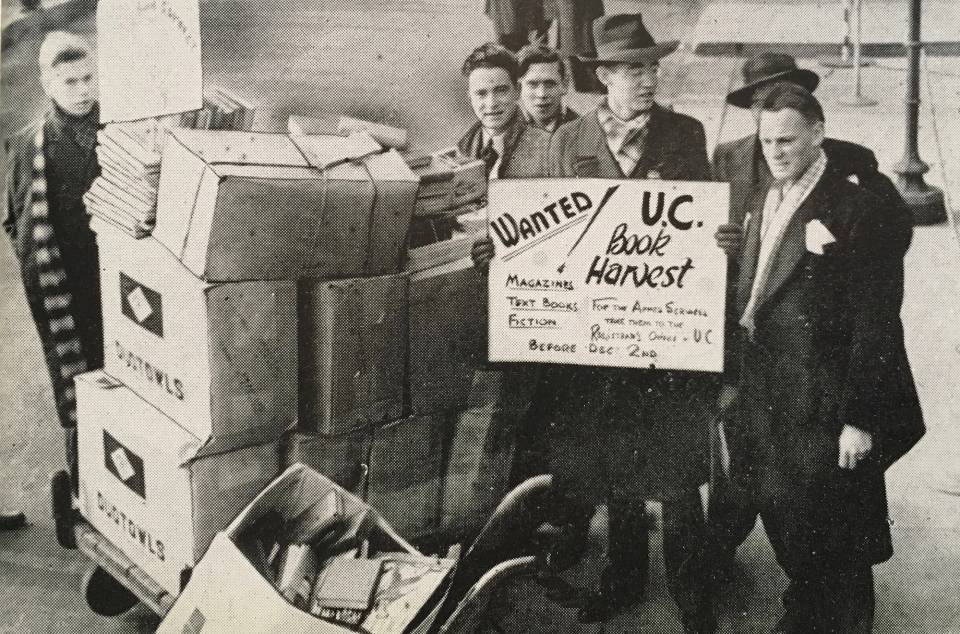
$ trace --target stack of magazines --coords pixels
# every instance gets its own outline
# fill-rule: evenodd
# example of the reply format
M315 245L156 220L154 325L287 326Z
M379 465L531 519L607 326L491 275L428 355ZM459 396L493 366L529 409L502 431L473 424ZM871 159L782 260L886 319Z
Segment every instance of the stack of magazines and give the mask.
M155 220L161 155L157 148L156 132L126 124L110 124L98 133L97 155L101 173L84 196L87 211L138 239L151 233Z

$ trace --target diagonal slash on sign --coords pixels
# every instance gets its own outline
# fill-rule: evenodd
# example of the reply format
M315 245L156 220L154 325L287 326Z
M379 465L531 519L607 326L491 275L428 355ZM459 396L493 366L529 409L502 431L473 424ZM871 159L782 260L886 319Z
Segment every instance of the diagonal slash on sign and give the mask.
M587 223L580 235L571 247L566 257L568 259L583 239L606 204L620 185L612 185L605 193L596 210ZM566 259L558 268L558 273L562 273L566 265Z

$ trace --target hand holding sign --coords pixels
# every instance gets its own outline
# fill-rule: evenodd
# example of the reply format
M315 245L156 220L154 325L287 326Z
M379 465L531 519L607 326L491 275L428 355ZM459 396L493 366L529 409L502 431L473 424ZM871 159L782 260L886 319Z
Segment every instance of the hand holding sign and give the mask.
M616 181L596 179L559 179L555 180L510 180L491 183L489 200L490 242L477 248L494 256L490 263L490 357L492 361L529 361L611 366L722 371L726 259L713 236L727 216L727 184L656 181Z

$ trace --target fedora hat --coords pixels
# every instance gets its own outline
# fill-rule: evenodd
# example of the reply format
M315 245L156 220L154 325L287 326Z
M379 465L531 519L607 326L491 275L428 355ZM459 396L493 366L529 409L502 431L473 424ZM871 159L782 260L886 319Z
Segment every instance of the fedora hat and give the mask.
M577 56L582 63L594 65L605 63L632 63L659 59L674 52L679 47L679 41L656 43L644 25L641 14L618 14L614 15L602 16L593 21L593 34L597 52L596 56Z
M744 85L740 88L728 94L726 101L733 106L748 109L752 107L754 94L757 89L775 82L785 81L797 84L812 92L817 88L819 81L819 76L813 71L798 68L795 60L792 56L785 54L768 52L751 57L745 62L742 70Z

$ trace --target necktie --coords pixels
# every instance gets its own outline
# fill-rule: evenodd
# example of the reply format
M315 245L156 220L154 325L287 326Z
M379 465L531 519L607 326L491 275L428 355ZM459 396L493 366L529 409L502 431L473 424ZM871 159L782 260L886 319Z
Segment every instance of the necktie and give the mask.
M487 141L487 144L482 149L478 157L484 161L486 169L488 177L499 159L499 153L494 148L492 139Z

